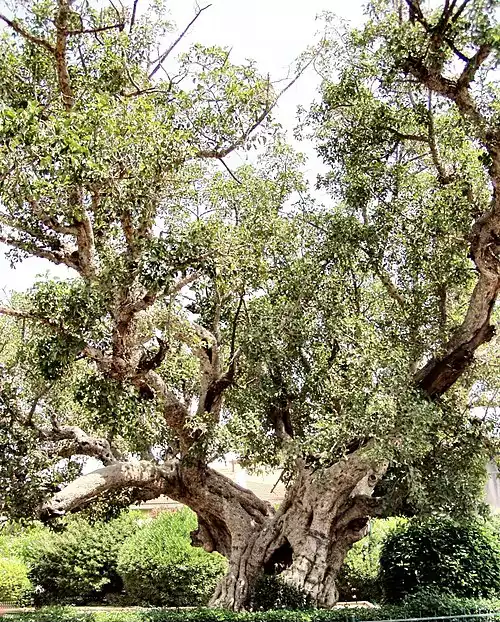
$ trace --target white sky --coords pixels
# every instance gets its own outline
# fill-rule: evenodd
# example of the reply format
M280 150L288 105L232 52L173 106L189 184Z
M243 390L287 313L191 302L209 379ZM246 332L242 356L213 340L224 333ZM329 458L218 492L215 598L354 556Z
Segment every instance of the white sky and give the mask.
M183 45L195 42L206 44L232 47L232 57L235 62L248 58L255 59L261 73L269 73L274 81L286 77L290 66L300 53L313 43L321 25L315 17L324 10L330 11L352 23L359 23L363 16L363 0L261 0L212 0L212 6L201 15ZM69 272L64 268L53 266L46 260L29 258L13 270L4 256L5 246L0 244L0 291L23 290L30 286L38 275L47 272L65 277ZM283 97L275 114L277 118L286 129L291 131L295 124L295 111L299 104L306 106L314 99L318 80L311 69ZM194 2L183 0L170 0L171 16L181 30L194 16Z

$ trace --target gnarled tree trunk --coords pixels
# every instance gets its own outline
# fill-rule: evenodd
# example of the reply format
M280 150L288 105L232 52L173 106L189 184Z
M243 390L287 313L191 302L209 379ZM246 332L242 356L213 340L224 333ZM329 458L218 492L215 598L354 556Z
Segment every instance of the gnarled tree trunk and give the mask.
M176 459L162 465L155 465L146 461L112 464L77 479L52 498L42 510L46 516L76 510L107 490L133 487L144 493L144 499L166 494L197 512L200 527L192 535L193 543L210 552L217 551L229 559L228 573L220 580L210 605L241 611L248 607L256 580L263 573L279 570L284 581L302 591L318 607L331 607L337 600L336 578L350 546L365 535L368 518L373 513L378 501L371 496L376 484L385 472L385 465L373 466L366 456L366 446L328 468L315 471L309 467L299 464L297 477L277 512L271 505L216 471L202 464L186 464Z
M211 601L212 605L238 610L244 609L248 604L256 581L261 573L275 569L278 562L281 571L280 576L283 581L303 592L318 607L331 607L339 600L336 585L337 575L352 544L365 535L369 517L373 514L377 501L371 495L376 484L387 469L385 465L374 468L366 459L355 453L327 469L315 472L305 467L301 468L297 480L289 490L281 507L274 515L265 518L262 523L249 532L243 532L243 539L234 538L229 560L229 571L221 581Z

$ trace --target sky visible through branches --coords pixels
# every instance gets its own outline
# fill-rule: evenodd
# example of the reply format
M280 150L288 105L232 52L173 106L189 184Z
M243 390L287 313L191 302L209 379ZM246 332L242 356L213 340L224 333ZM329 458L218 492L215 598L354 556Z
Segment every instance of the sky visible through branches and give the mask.
M284 80L292 70L291 64L307 47L317 41L322 24L316 17L324 11L329 11L353 24L361 22L363 18L363 0L309 0L305 2L298 0L255 0L251 2L240 0L212 0L211 6L203 14L179 46L179 53L196 41L206 45L217 45L230 48L234 63L253 58L262 73L269 73L273 81ZM34 258L27 259L13 269L5 255L6 247L0 243L0 291L6 295L13 290L24 290L30 287L38 275L46 273L64 278L71 272L63 266L54 266L45 260ZM310 68L281 99L274 115L287 131L290 142L296 121L297 105L307 107L315 97L319 79L314 69ZM195 3L184 0L170 0L171 16L181 30L193 17L196 7ZM309 179L314 180L318 163L310 145L301 143L296 146L308 156L306 168ZM237 165L245 161L246 152L233 155L233 163ZM200 5L210 4L210 0Z

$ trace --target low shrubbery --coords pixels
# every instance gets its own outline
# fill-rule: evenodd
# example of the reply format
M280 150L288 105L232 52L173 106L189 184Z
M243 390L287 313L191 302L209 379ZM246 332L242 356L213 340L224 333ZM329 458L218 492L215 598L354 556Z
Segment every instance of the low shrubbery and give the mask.
M90 524L82 519L76 518L70 520L66 529L60 533L45 531L42 537L32 540L29 546L18 545L21 555L29 567L29 576L34 586L34 600L36 604L70 603L76 604L102 601L107 594L121 592L123 587L122 580L117 570L118 554L123 542L137 530L137 517L132 514L125 514L120 517L106 523Z
M23 604L29 600L32 592L32 586L28 576L28 568L21 560L13 558L8 558L0 557L0 602L19 604Z
M422 521L411 521L390 533L384 542L380 559L381 572L380 576L382 589L386 600L390 602L398 602L407 595L426 588L447 592L456 596L476 598L498 596L500 592L500 539L491 526L478 522L457 523L451 520L442 518Z
M175 513L163 513L155 520L150 522L126 541L120 552L118 568L123 580L126 593L133 602L140 604L175 606L191 606L206 605L214 590L217 580L225 571L227 566L226 561L221 555L208 553L202 549L193 547L190 542L190 532L197 527L196 515L187 508Z
M377 608L349 608L329 610L289 611L274 611L236 614L227 611L202 609L177 611L173 610L147 609L116 613L104 612L81 613L69 608L51 608L31 613L9 615L10 622L354 622L391 620L429 616L457 616L470 614L493 613L500 615L500 600L482 600L460 599L442 594L426 592L409 598L399 605L388 605Z
M280 579L279 575L262 575L257 582L251 600L251 609L255 611L282 610L286 609L293 610L301 610L310 609L310 601L305 593L293 586L286 583Z
M37 604L93 604L106 603L157 606L202 606L207 603L218 579L227 567L223 557L190 546L190 531L196 528L196 516L188 509L173 513L163 513L155 520L130 512L107 523L90 524L77 516L69 519L65 532L55 533L41 526L26 530L8 526L0 535L0 600L25 603L29 597ZM470 522L464 525L445 519L423 521L392 519L373 523L370 535L355 545L349 554L338 581L341 600L368 600L381 603L384 596L388 602L400 603L403 598L424 588L462 597L495 597L500 594L500 534L494 523ZM306 610L308 599L276 578L264 575L257 584L251 605L255 611L278 610ZM404 605L409 616L434 615L435 602L420 593L417 599L406 598ZM454 616L466 602L447 600ZM468 607L478 607L475 599Z
M339 600L344 601L360 600L374 602L380 602L383 596L380 578L380 556L383 545L388 534L396 528L405 524L406 519L400 518L391 518L383 520L376 520L371 522L369 534L359 542L355 543L347 555L345 562L338 578L337 586L339 590Z

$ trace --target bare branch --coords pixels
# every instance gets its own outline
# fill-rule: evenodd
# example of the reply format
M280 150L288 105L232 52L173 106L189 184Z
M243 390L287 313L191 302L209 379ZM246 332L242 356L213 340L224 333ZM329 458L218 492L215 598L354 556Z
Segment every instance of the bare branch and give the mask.
M452 180L447 173L440 159L435 133L433 112L432 107L432 91L428 90L428 142L430 147L432 160L437 171L439 180L443 185L448 183Z
M421 9L419 0L405 0L409 8L409 16L411 22L417 21L422 24L425 30L429 32L429 25Z
M202 12L211 7L211 3L201 8L198 8L196 13L192 20L188 24L173 43L162 53L156 62L158 62L150 73L148 77L150 79L154 76L161 67L163 63L188 32L191 27L200 16Z
M153 370L150 370L144 376L144 380L154 391L158 399L163 406L165 419L167 423L179 436L182 445L186 448L191 444L192 439L189 439L189 433L185 426L189 414L186 405L182 403L168 387L160 375Z
M399 291L392 281L388 273L380 266L375 266L375 272L376 272L390 297L397 302L397 303L402 309L406 309L406 303L404 298Z
M98 438L90 436L77 426L61 426L57 425L52 428L33 425L32 427L36 430L42 440L58 441L69 440L74 442L58 455L65 457L69 457L75 455L84 455L94 457L102 461L104 465L108 465L117 463L118 459L114 454L109 442L103 438Z
M457 82L457 90L468 88L472 81L473 81L478 70L487 59L493 50L493 46L489 44L482 44L472 58L469 59Z
M180 292L185 286L191 283L200 278L202 274L199 272L193 272L176 282L167 292L167 296L171 296L176 294Z
M491 314L500 286L499 276L495 275L481 274L470 299L466 316L461 325L446 345L443 354L433 358L421 369L414 376L415 383L431 398L437 397L443 394L449 387L453 385L473 359L474 353L479 346L491 340L495 332L494 327L490 325Z
M455 13L452 18L452 22L456 22L459 18L467 6L469 4L470 0L465 0ZM457 2L453 3L456 4L456 3Z
M0 236L0 242L28 253L29 254L48 260L57 265L63 264L77 271L80 270L78 258L72 253L61 251L51 251L37 247L32 243L1 235Z
M238 322L240 313L243 305L244 300L244 296L245 295L241 294L239 300L238 306L235 313L233 320L232 326L230 348L230 360L233 360L235 353L236 335Z
M43 316L43 315L34 313L32 312L5 307L1 306L0 309L0 315L4 315L21 319L29 319L40 322L57 330L58 331L64 331L64 327L60 323Z
M72 35L93 34L116 29L123 30L125 24L122 22L120 22L115 24L99 27L86 29L68 30L65 31L66 34L71 36Z
M461 113L473 121L482 140L484 140L484 132L485 120L477 108L476 104L467 88L469 84L466 79L461 82L444 77L438 72L430 70L421 59L412 58L407 60L407 69L419 82L430 90L435 92L450 100L455 102ZM466 68L464 71L466 76L474 75L475 72L469 73Z
M403 140L407 140L428 143L428 137L424 135L412 134L403 133L398 130L389 127L388 130L395 135L398 139Z
M56 218L45 213L41 207L39 201L32 199L27 200L32 210L33 214L35 214L45 226L49 228L53 231L59 234L76 236L77 232L77 227L74 225L63 225L58 222Z
M0 14L0 19L4 22L16 32L28 41L34 44L42 47L52 54L55 54L56 48L46 40L35 35L34 35L28 31L16 21L10 20L5 15Z
M95 259L95 242L92 223L88 212L84 208L80 200L80 209L81 215L78 221L76 236L78 249L79 263L79 270L82 276L89 278L95 276L97 269Z
M137 8L137 7L139 0L134 0L130 22L129 30L129 34L131 33L134 27L136 18Z

